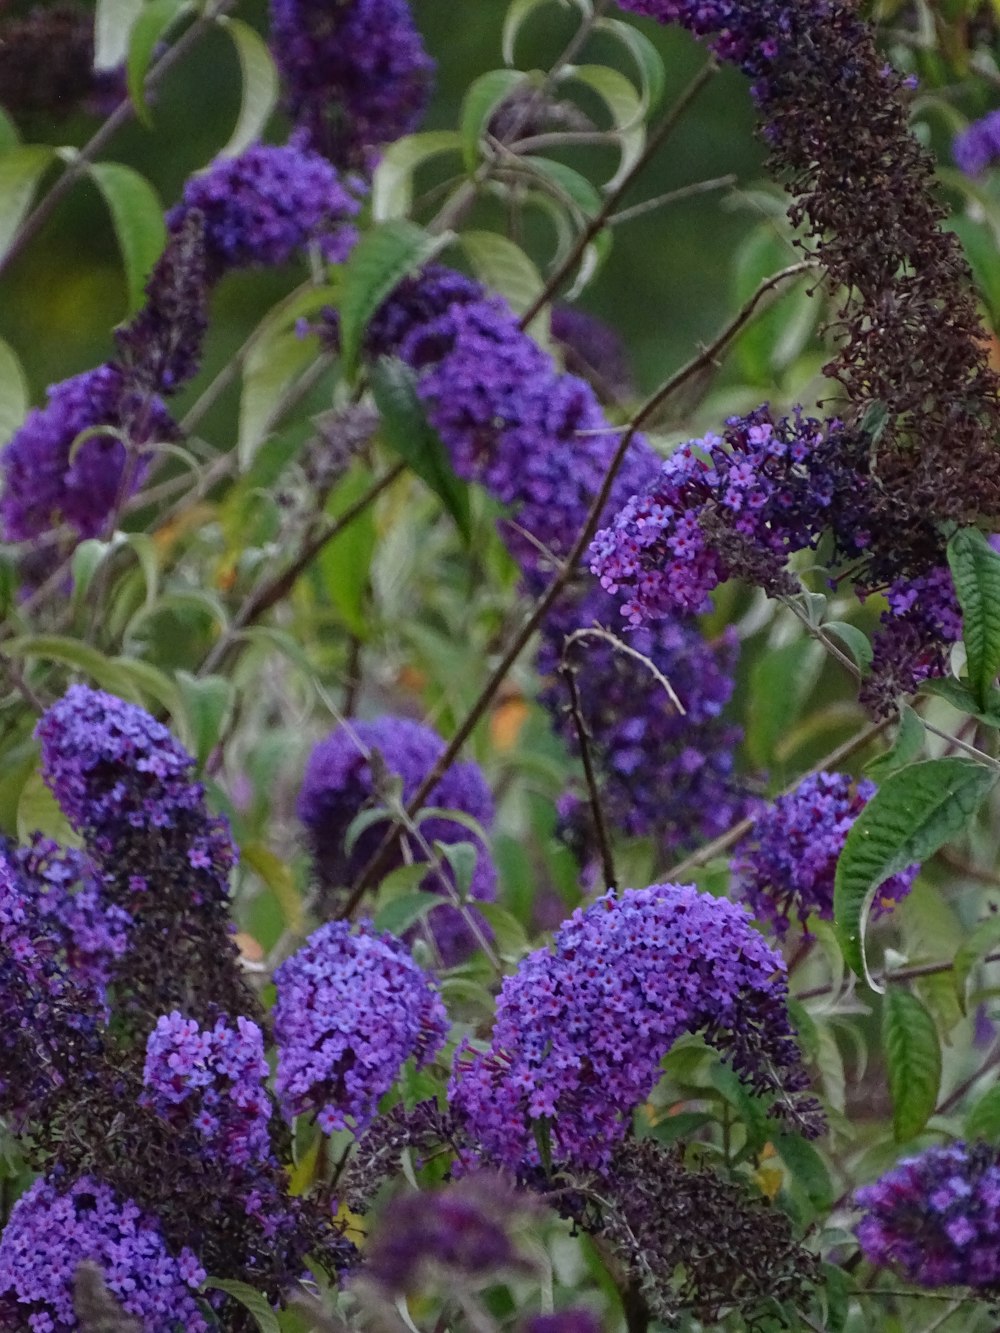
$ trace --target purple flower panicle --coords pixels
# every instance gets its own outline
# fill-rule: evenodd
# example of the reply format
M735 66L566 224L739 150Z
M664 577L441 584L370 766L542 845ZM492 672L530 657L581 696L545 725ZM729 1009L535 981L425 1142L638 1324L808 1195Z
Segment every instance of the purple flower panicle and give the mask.
M874 1183L855 1191L855 1203L864 1213L855 1230L864 1256L873 1265L895 1269L917 1285L930 1288L948 1285L990 1289L1000 1286L1000 1168L996 1147L987 1144L958 1142L930 1148L901 1162Z
M603 896L586 909L578 909L555 936L554 951L536 950L503 982L490 1048L481 1053L466 1046L458 1058L448 1095L453 1109L482 1146L486 1156L516 1170L543 1160L536 1137L548 1137L552 1163L606 1167L616 1146L627 1134L633 1110L646 1098L659 1077L661 1060L682 1033L703 1031L709 1041L725 1052L740 1075L756 1090L782 1096L774 1109L813 1133L820 1132L813 1103L797 1104L795 1096L807 1083L787 1015L784 962L752 927L743 907L699 893L693 886L665 884Z
M348 922L329 922L311 935L303 947L279 967L274 976L277 993L273 1022L278 1052L276 1091L284 1113L290 1118L311 1110L326 1134L349 1126L360 1134L375 1117L379 1099L392 1087L410 1056L423 1065L439 1051L448 1031L448 1019L442 1003L428 976L417 966L403 943L389 934L378 934L364 921L354 931Z
M64 1333L79 1327L73 1307L73 1284L78 1263L92 1260L100 1269L109 1290L126 1312L140 1320L145 1333L173 1333L179 1325L189 1333L208 1333L209 1327L194 1296L206 1275L196 1256L186 1248L173 1255L168 1249L154 1219L130 1201L120 1200L106 1184L85 1176L68 1186L43 1178L36 1182L16 1203L0 1238L0 1314L4 1327L28 1328L33 1333Z
M597 1316L591 1311L581 1307L573 1307L547 1315L539 1315L528 1320L523 1327L523 1333L601 1333L601 1325Z
M847 774L822 772L804 779L795 791L779 797L755 819L754 826L731 863L735 890L741 894L759 921L769 923L780 937L784 935L793 919L805 925L811 914L832 921L835 872L838 860L851 826L877 788L867 779L855 783ZM879 890L875 911L886 911L908 894L919 867L913 866L887 880Z
M960 170L968 176L975 177L982 175L988 167L1000 159L1000 110L994 110L971 124L954 138L952 146L953 159Z

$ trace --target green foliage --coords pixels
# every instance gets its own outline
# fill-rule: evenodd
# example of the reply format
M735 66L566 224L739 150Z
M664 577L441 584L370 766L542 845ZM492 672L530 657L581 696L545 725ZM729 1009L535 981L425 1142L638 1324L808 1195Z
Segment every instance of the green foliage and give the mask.
M932 1017L917 998L900 986L890 986L883 1001L882 1031L889 1085L893 1106L893 1128L897 1142L907 1142L920 1133L933 1113L938 1099L941 1075L941 1054L938 1034Z

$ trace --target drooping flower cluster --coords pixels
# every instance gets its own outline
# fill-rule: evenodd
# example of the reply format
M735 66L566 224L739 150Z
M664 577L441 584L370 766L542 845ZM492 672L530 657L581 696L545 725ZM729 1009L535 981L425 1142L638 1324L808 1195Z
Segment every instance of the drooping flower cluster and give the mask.
M376 933L367 922L353 929L348 922L329 922L311 935L304 946L278 968L274 977L277 993L273 1023L278 1052L276 1090L285 1115L289 1118L313 1110L323 1132L350 1127L360 1133L375 1116L379 1099L393 1086L406 1060L413 1057L419 1065L431 1060L442 1046L449 1027L445 1009L428 976L414 962L404 944L391 935Z
M806 778L792 793L781 796L755 819L754 825L732 862L734 887L747 902L757 920L769 923L780 937L785 934L792 919L804 925L812 914L824 920L833 919L834 885L837 862L849 832L858 815L877 790L874 783L865 779L854 784L847 774L822 772ZM919 867L913 866L887 880L879 890L875 911L887 911L909 892Z
M741 906L700 893L692 886L665 884L603 896L586 909L578 909L556 934L553 951L535 950L502 985L490 1048L484 1054L466 1046L457 1060L449 1092L451 1106L481 1144L486 1156L515 1170L544 1161L584 1167L604 1167L630 1126L632 1112L654 1087L662 1058L682 1033L703 1031L756 1092L779 1095L774 1110L814 1134L820 1129L814 1104L797 1097L807 1082L788 1020L783 959L766 944Z
M241 1167L266 1160L271 1150L268 1126L272 1110L265 1086L269 1072L261 1028L249 1020L239 1016L233 1027L221 1017L210 1030L176 1011L160 1017L147 1042L143 1080L146 1089L142 1101L170 1122L183 1127L192 1126L205 1143L207 1152L228 1164Z
M210 1327L194 1297L206 1275L196 1256L187 1248L171 1253L154 1220L131 1201L119 1199L106 1184L85 1176L68 1185L60 1181L41 1179L16 1203L0 1238L0 1320L4 1327L29 1329L34 1333L62 1333L79 1327L73 1308L73 1283L78 1264L88 1260L97 1263L109 1288L126 1312L141 1320L144 1333L173 1333L179 1325L189 1333L207 1333Z
M192 211L198 212L203 220L207 276L213 282L231 269L285 264L312 243L327 262L341 262L357 237L349 222L361 208L357 198L327 160L295 142L280 146L254 145L235 157L220 157L203 173L188 180L181 201L166 215L169 232L177 236Z
M142 708L105 693L76 684L44 714L36 730L41 743L43 776L73 827L83 836L108 900L134 916L126 981L135 1004L152 1018L178 1004L213 1004L235 1014L254 1011L254 1001L239 975L228 925L228 877L236 855L227 825L206 810L203 788L190 780L194 761L166 728Z
M953 139L952 154L957 166L966 174L973 177L982 175L988 167L1000 159L1000 110L994 110L971 124Z
M286 108L311 148L340 166L371 169L379 149L419 127L429 98L434 64L428 56L406 0L275 0L271 0L270 44L282 77Z
M332 907L335 890L350 885L377 849L389 825L388 818L367 827L348 851L346 837L352 821L366 809L385 804L392 780L402 782L400 798L404 804L412 798L445 749L444 741L431 729L410 719L390 716L341 724L311 751L298 801L298 816L305 827L322 887L321 906ZM435 842L473 841L478 856L467 896L478 901L492 901L496 895L496 872L487 847L468 827L442 815L422 820L418 829L426 848L409 833L401 836L389 869L407 859L422 863ZM492 795L479 767L470 761L453 765L430 793L426 805L467 814L488 831L494 818ZM476 945L475 933L460 908L441 903L426 916L443 962L448 966L463 959ZM452 872L443 864L444 884L437 870L429 871L420 887L444 896L453 884Z
M874 1183L855 1191L855 1203L864 1213L855 1230L865 1259L876 1266L893 1268L918 1285L928 1287L959 1285L982 1289L996 1289L1000 1284L1000 1168L996 1148L988 1144L958 1142L930 1148L900 1163Z
M386 1207L365 1251L364 1275L388 1293L401 1295L418 1290L431 1269L441 1274L451 1283L488 1278L503 1270L517 1270L527 1266L514 1247L510 1233L511 1223L530 1210L526 1199L518 1198L501 1178L484 1172L469 1175L440 1191L416 1191L394 1199Z
M94 69L94 14L71 0L61 0L57 3L35 6L22 16L6 13L0 31L0 105L16 118L40 113L60 119L80 109L99 115L107 115L125 94L122 70L99 72Z
M4 540L15 542L31 542L52 533L52 546L42 546L26 570L47 573L54 559L59 529L66 529L67 539L100 536L114 507L135 491L146 469L142 446L175 439L178 429L158 399L129 390L119 366L108 363L49 387L46 407L31 410L0 456L4 484L0 512ZM96 432L74 448L79 435L92 429ZM107 426L107 434L94 429Z

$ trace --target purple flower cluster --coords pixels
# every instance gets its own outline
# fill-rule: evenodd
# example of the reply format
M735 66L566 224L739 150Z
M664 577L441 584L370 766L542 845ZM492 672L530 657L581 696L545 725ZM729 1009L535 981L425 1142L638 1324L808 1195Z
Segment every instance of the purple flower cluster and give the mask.
M899 691L914 691L927 678L947 675L948 650L962 635L962 618L949 568L941 565L924 574L896 579L886 591L889 610L881 616L881 627L874 639L872 674L862 691L862 700L871 703L879 712L887 713Z
M439 1051L449 1030L446 1011L428 976L417 966L403 943L389 934L378 934L364 921L354 931L348 922L329 922L311 935L304 946L277 969L274 979L277 991L273 1022L278 1054L276 1089L284 1114L290 1118L311 1110L325 1133L350 1126L360 1134L376 1115L379 1098L391 1088L409 1057L423 1065Z
M774 1111L800 1120L805 1132L818 1133L814 1106L783 1095L798 1093L807 1083L787 1015L784 962L754 929L743 907L699 893L693 886L665 884L603 896L586 909L578 909L556 934L553 951L535 950L502 985L490 1049L479 1053L466 1044L457 1058L449 1093L450 1104L488 1157L515 1170L543 1161L601 1168L630 1129L632 1111L646 1098L659 1077L661 1060L682 1033L703 1031L710 1042L725 1052L754 1090L783 1096Z
M380 844L388 824L381 821L366 828L348 852L344 842L350 824L364 809L382 804L387 782L394 778L402 782L401 800L409 802L444 751L444 741L431 729L410 719L388 715L371 720L354 720L339 726L313 749L308 761L298 801L298 815L307 831L317 869L326 890L351 884ZM461 811L489 830L494 816L492 795L479 767L470 761L453 765L428 796L428 806ZM421 821L420 834L427 845L473 840L478 855L468 896L479 901L492 901L496 895L496 872L487 847L466 827L441 815ZM466 957L476 946L475 936L458 908L444 903L432 909L427 919L444 964L451 965ZM424 849L406 834L397 843L394 865L407 858L419 863L427 858ZM420 887L441 894L445 890L436 871L428 873Z
M342 262L353 245L357 234L349 222L361 208L355 193L343 182L335 168L321 156L294 142L282 146L254 145L235 157L219 157L205 172L188 180L182 199L167 215L168 230L178 236L193 210L203 218L207 278L213 282L231 269L285 264L312 243L328 262Z
M780 937L785 934L793 918L805 926L810 915L832 921L836 865L848 834L858 815L877 790L874 783L864 779L853 785L847 774L823 772L806 778L793 792L782 796L760 814L731 864L735 888L748 903L758 921L769 923ZM879 890L875 911L888 911L909 892L919 867L914 865L887 880Z
M557 303L551 309L551 335L561 348L567 371L580 376L589 382L602 400L611 402L629 398L636 390L626 346L617 331L597 316L574 306Z
M342 167L371 168L379 148L418 128L430 96L434 64L426 52L406 0L275 0L271 0L270 43L282 76L287 110L311 147Z
M46 407L31 410L0 456L3 480L0 514L4 539L11 542L32 541L63 526L81 539L100 535L116 503L128 497L141 481L146 465L134 451L149 443L176 439L177 427L157 398L143 398L128 391L120 368L108 363L49 387ZM95 433L74 450L74 443L83 432L104 425L110 433ZM127 452L123 437L129 440L130 448Z
M146 1090L141 1101L178 1127L193 1127L211 1155L238 1168L266 1160L271 1150L268 1128L272 1108L265 1087L269 1072L261 1029L247 1018L238 1017L234 1027L220 1017L212 1029L202 1029L197 1022L176 1011L160 1017L147 1042L143 1079Z
M416 1191L391 1201L365 1250L364 1274L390 1294L403 1294L417 1290L428 1268L443 1270L449 1281L485 1279L501 1270L515 1270L527 1266L515 1250L509 1232L510 1222L527 1207L499 1177L484 1172L471 1174L440 1191Z
M581 1307L573 1307L548 1315L535 1316L527 1321L524 1326L524 1333L601 1333L601 1325L595 1313Z
M952 156L959 169L967 175L974 177L982 175L986 169L1000 158L1000 110L995 110L973 122L953 139Z
M915 1284L930 1288L947 1285L995 1289L1000 1283L1000 1167L996 1149L992 1145L956 1143L933 1147L902 1161L880 1179L856 1191L855 1204L865 1211L855 1230L864 1256L872 1265L894 1268Z
M0 1239L0 1321L7 1328L27 1328L33 1333L61 1333L79 1327L73 1308L73 1284L77 1266L85 1260L98 1264L108 1288L126 1312L140 1320L145 1333L173 1333L179 1325L189 1333L208 1333L209 1326L193 1296L207 1275L194 1254L186 1248L175 1255L169 1251L154 1220L132 1202L120 1200L106 1184L86 1176L67 1186L42 1178L16 1203Z
M635 626L678 611L699 612L708 608L711 590L734 574L745 574L770 591L785 589L787 557L796 550L813 547L830 523L837 490L831 460L836 457L838 423L824 424L798 414L775 422L765 407L744 418L730 418L724 438L712 436L684 445L665 461L651 488L629 500L610 527L598 533L591 548L591 567L607 591L622 598L622 613ZM870 540L864 530L855 528L848 539L851 555L861 552Z

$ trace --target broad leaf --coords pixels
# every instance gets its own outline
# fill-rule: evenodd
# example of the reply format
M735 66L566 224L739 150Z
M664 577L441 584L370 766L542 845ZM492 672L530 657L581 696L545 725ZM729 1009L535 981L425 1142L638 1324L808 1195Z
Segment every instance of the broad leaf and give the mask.
M139 120L148 127L152 124L145 98L145 81L155 49L175 22L193 7L189 0L147 0L133 25L129 41L126 67L128 92Z
M973 1106L965 1119L964 1134L968 1141L983 1140L993 1144L1000 1144L1000 1086L992 1086Z
M235 703L235 690L232 682L220 676L196 677L185 671L178 671L176 678L183 705L186 738L199 764L203 764L218 742Z
M963 614L963 636L966 649L969 681L981 708L985 707L988 696L1000 668L1000 554L994 551L983 534L977 529L970 528L957 531L948 544L948 559L957 595Z
M487 287L500 293L519 316L531 307L543 289L543 281L535 264L517 244L496 232L481 230L461 232L459 239L477 278Z
M109 206L124 264L128 293L128 311L131 315L143 306L144 289L148 276L167 242L162 204L155 190L142 175L130 167L117 163L101 163L90 166L90 172Z
M640 75L644 111L647 116L661 103L666 87L666 74L662 57L654 44L633 25L617 19L603 18L595 25L595 29L612 35L627 48L637 67Z
M257 339L244 364L237 439L237 456L241 473L246 473L278 418L285 393L296 379L317 357L316 339L300 336L294 331L276 333Z
M219 1290L234 1299L250 1313L262 1333L281 1333L279 1321L267 1298L248 1284L237 1280L228 1280L209 1277L202 1284L202 1290Z
M877 781L882 781L891 773L916 760L923 750L925 734L923 721L910 705L903 703L900 708L899 721L893 746L890 750L873 760L865 766L865 775Z
M15 145L0 154L0 260L6 255L31 205L40 180L56 157L56 150L46 145Z
M222 152L222 156L235 156L259 139L277 103L279 92L278 73L267 45L254 29L241 20L223 16L219 21L234 43L240 64L242 80L241 105L237 123L229 140Z
M18 356L6 342L0 339L0 445L6 443L20 427L27 412L29 400L27 382Z
M374 921L375 929L401 936L435 907L448 902L446 898L433 892L418 891L393 898L377 911ZM428 874L428 867L422 866L424 874Z
M468 89L463 100L460 116L460 131L463 159L466 168L471 174L475 169L479 159L480 142L493 114L515 89L526 82L528 76L521 71L513 69L497 69L485 73L474 80Z
M376 548L376 528L374 506L370 505L348 524L339 535L325 545L318 561L318 566L329 595L350 632L360 640L365 640L371 632L371 619L365 613L372 559ZM332 493L326 507L327 514L335 520L358 501L372 487L373 477L366 467L358 464L351 468Z
M834 903L836 927L847 963L875 989L866 961L864 940L867 918L875 892L886 879L913 864L922 862L963 830L998 779L994 770L967 759L949 757L918 762L890 775L857 817L847 837L837 866Z
M280 910L286 928L297 933L301 930L303 922L303 902L290 867L286 862L263 843L255 841L243 845L240 850L241 860L253 870L272 892Z
M396 141L386 149L376 169L372 183L371 196L372 217L376 223L407 216L412 204L414 175L421 165L436 156L461 150L461 137L456 131L442 130L413 134Z
M897 1142L907 1142L922 1130L933 1113L938 1099L941 1069L941 1056L939 1038L931 1016L916 997L901 987L892 986L885 998L883 1009L883 1035L889 1084L893 1105L893 1128Z
M72 828L37 767L29 776L21 791L17 808L17 832L19 841L24 844L30 843L33 833L39 832L65 846L80 848L82 841Z
M955 955L952 972L952 978L958 1000L964 1012L966 1002L966 995L969 976L977 963L987 955L1000 948L1000 913L988 917L977 925L963 942Z

